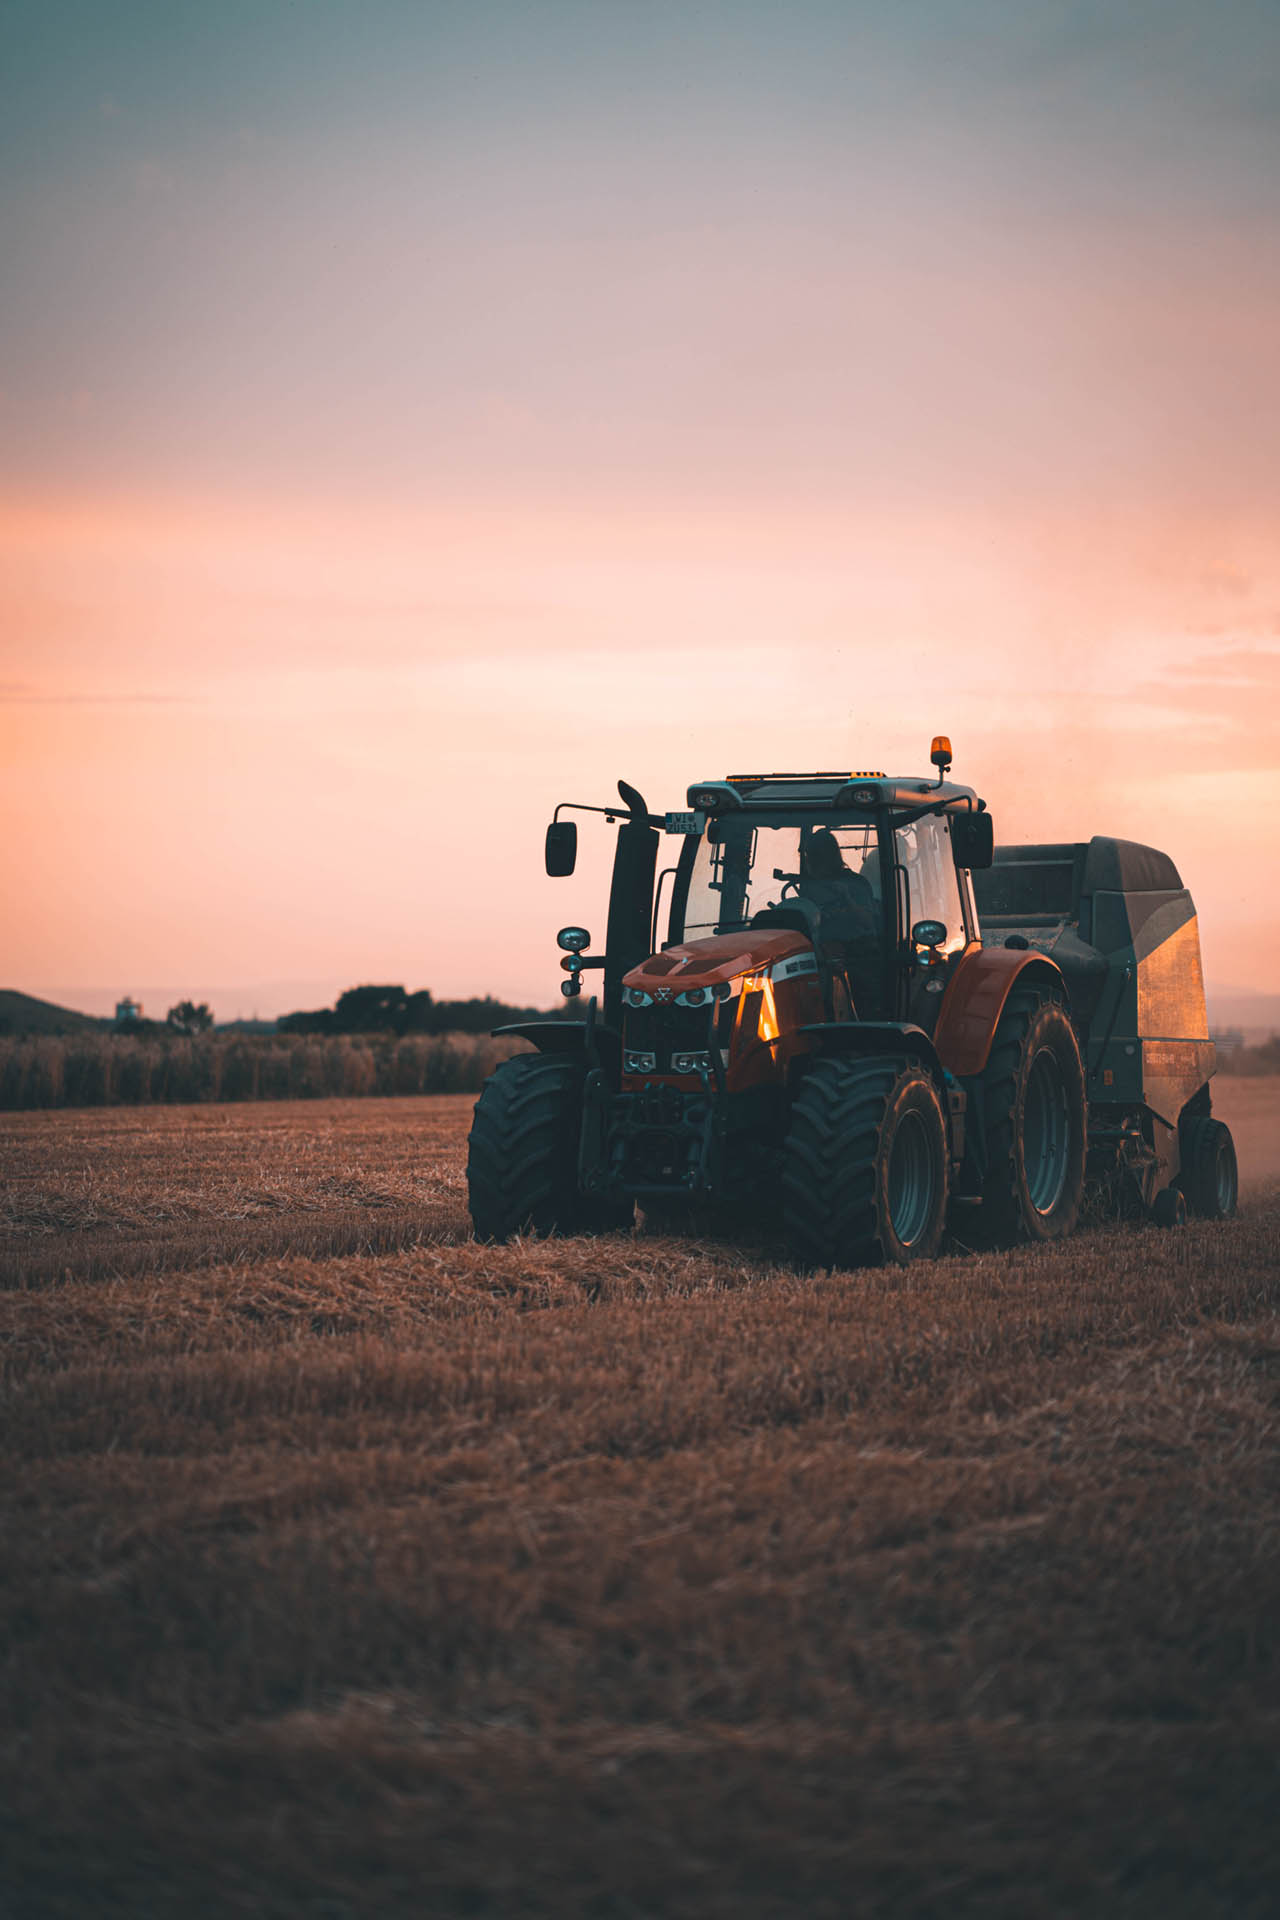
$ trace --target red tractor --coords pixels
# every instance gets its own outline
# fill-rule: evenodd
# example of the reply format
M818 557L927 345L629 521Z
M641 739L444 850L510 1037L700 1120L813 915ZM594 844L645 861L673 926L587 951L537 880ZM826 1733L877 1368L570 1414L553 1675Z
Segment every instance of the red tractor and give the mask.
M481 1091L469 1140L469 1204L477 1237L602 1231L630 1224L636 1204L670 1224L707 1202L774 1221L802 1266L839 1267L932 1257L950 1216L965 1240L1054 1240L1075 1226L1086 1184L1119 1207L1174 1225L1188 1209L1222 1218L1236 1206L1235 1156L1228 1130L1210 1117L1212 1070L1194 909L1168 856L1119 840L994 849L991 816L974 790L949 782L950 742L936 738L931 780L864 772L736 775L691 786L685 811L653 816L636 790L619 781L622 806L585 808L619 822L604 954L592 956L585 928L561 930L565 995L579 997L585 971L604 974L582 1021L550 1020L508 1028L538 1049L503 1062ZM577 830L563 802L547 832L547 873L573 872ZM658 874L664 834L678 850Z

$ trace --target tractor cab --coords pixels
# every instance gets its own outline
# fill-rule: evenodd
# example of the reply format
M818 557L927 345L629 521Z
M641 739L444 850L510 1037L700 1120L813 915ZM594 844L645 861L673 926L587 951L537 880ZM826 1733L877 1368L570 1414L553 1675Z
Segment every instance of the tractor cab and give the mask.
M815 813L795 819L778 812L746 810L711 819L703 835L690 847L677 878L669 926L670 943L715 937L733 938L743 932L763 929L794 930L812 947L824 1010L829 1018L878 1017L883 1010L886 957L884 903L876 825L864 819L839 821Z
M686 846L675 874L666 947L714 937L726 941L725 951L745 932L792 930L813 954L823 1017L829 1021L887 1021L910 1015L928 1028L937 1014L936 1000L954 959L977 937L968 876L957 870L946 810L924 814L834 807L771 807L766 803L712 816L701 836Z

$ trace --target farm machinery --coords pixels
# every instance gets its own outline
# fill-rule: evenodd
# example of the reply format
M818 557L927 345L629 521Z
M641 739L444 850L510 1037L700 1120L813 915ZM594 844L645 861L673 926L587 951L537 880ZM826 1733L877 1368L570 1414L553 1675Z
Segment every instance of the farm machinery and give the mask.
M561 929L563 994L576 1001L593 970L602 976L581 1020L549 1019L501 1029L533 1043L490 1075L476 1106L467 1160L470 1208L477 1237L604 1231L631 1223L636 1205L669 1226L710 1206L770 1220L803 1267L840 1267L932 1257L948 1223L967 1244L1054 1240L1074 1228L1084 1199L1173 1226L1190 1212L1221 1219L1236 1208L1236 1160L1229 1130L1211 1116L1212 1070L1194 904L1167 855L1120 839L997 848L985 801L949 779L951 744L939 736L931 748L934 777L892 777L878 771L735 775L690 786L685 810L654 815L635 789L619 781L620 804L557 807L545 841L547 874L566 877L576 864L578 810L618 824L604 953L593 954L585 927Z

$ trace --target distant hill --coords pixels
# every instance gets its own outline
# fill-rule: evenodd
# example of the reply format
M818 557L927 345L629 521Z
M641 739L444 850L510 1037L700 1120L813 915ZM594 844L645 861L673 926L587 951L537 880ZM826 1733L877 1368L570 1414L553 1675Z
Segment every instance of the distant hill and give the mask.
M96 1018L14 990L0 989L0 1034L38 1034L63 1035L81 1031L106 1030L113 1024L108 1020Z
M1248 1043L1257 1043L1280 1031L1280 994L1271 994L1241 989L1216 989L1210 985L1206 995L1211 1026L1239 1029Z

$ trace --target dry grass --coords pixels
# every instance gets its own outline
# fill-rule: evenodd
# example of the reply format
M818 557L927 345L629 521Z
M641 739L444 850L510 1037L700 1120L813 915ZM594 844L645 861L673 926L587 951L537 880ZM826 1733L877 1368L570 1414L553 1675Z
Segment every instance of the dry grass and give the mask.
M0 1293L5 1453L0 1601L0 1897L14 1914L543 1915L1271 1914L1280 1859L1280 1453L1280 1086L1238 1081L1218 1105L1237 1130L1250 1191L1230 1226L1096 1231L1053 1251L947 1259L917 1271L798 1280L756 1246L644 1236L483 1249L466 1240L461 1169L466 1100L23 1116L1 1128L11 1281L31 1248L37 1284ZM340 1233L329 1211L416 1222L412 1243L391 1254L262 1255L245 1230Z
M312 1254L390 1250L445 1232L455 1238L465 1219L465 1189L459 1147L474 1102L464 1096L273 1103L4 1115L0 1120L0 1163L7 1171L0 1193L0 1286L37 1285L56 1278L159 1271L294 1252Z

